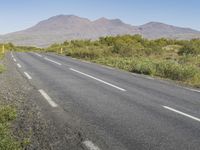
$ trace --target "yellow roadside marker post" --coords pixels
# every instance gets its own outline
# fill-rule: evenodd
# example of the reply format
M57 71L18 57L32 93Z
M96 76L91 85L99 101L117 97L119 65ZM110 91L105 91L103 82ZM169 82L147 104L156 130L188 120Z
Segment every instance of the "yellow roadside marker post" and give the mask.
M4 55L5 51L5 47L6 46L2 45L2 52Z

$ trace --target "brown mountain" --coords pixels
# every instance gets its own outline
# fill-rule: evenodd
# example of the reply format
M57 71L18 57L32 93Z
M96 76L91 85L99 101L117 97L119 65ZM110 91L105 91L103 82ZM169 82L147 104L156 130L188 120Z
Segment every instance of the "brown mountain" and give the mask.
M183 39L188 39L195 38L195 36L196 34L199 38L200 32L189 28L183 28L174 26L161 23L157 22L151 22L140 26L139 27L139 28L142 34L143 35L147 38L154 39L164 37L168 38Z
M58 43L62 42L66 40L81 39L96 39L102 36L117 35L131 34L132 35L136 34L140 34L146 38L154 39L164 37L168 38L185 39L189 39L196 38L200 37L200 32L198 31L187 28L182 28L155 22L151 22L144 25L138 26L134 26L127 24L123 23L121 20L117 19L110 20L110 19L103 18L93 21L88 20L90 19L82 18L72 15L59 15L40 22L34 26L30 28L25 30L4 35L0 37L0 42L11 42L18 45L23 45L36 46L41 47L48 46L54 43Z

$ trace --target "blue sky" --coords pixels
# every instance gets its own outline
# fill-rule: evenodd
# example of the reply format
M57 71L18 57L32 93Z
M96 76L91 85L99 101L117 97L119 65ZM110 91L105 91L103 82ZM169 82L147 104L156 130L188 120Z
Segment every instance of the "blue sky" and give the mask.
M63 14L73 14L81 17L85 17L93 20L97 19L101 17L106 17L111 19L118 18L127 23L134 25L140 25L146 23L150 21L156 21L183 27L188 27L200 30L200 21L199 17L200 11L200 0L0 0L0 34L3 34L20 30L25 29L34 25L40 21L56 15Z

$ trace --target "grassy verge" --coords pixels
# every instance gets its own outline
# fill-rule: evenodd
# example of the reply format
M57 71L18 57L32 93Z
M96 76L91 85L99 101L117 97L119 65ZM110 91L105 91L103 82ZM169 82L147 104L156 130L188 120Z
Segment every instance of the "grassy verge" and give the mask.
M0 64L0 73L1 73L5 70L4 66ZM1 61L4 57L4 56L1 52L0 54L0 59Z
M5 70L4 66L0 65L0 73L1 73Z
M11 125L13 120L15 120L17 116L16 109L13 107L6 105L1 105L0 103L0 150L18 150L22 149L21 144L21 142L17 141L14 137L12 133ZM5 67L4 66L0 64L0 75L5 69ZM0 59L1 61L4 57L4 54L0 53Z
M21 149L20 142L17 141L13 136L11 130L11 122L16 119L16 115L17 116L15 108L14 108L10 106L4 106L0 105L0 149L3 150L19 150Z

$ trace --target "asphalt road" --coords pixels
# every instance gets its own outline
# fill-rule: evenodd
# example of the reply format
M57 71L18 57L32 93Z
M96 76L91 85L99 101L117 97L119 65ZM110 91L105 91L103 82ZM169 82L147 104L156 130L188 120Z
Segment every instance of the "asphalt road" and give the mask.
M84 135L83 144L87 148L93 150L105 149L118 150L200 150L200 91L193 89L181 87L164 81L140 75L133 74L115 69L74 59L69 57L59 56L52 54L24 53L14 53L9 57L13 57L13 62L22 74L41 94L44 98L45 104L51 106L47 108L52 113L60 111L62 109L63 111L61 116L69 116L67 121ZM62 117L56 120L62 120Z

